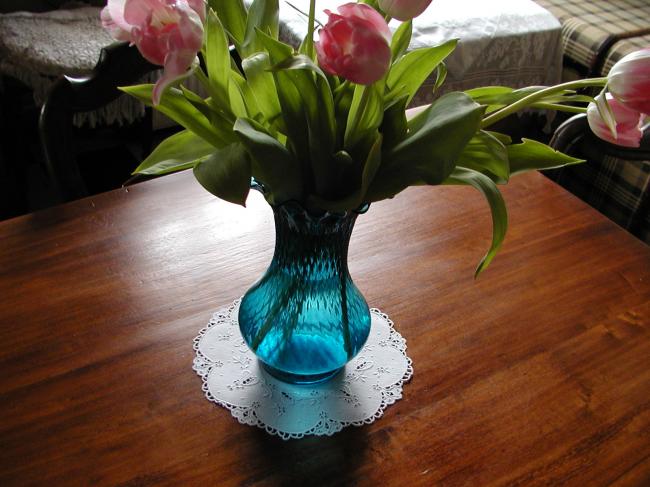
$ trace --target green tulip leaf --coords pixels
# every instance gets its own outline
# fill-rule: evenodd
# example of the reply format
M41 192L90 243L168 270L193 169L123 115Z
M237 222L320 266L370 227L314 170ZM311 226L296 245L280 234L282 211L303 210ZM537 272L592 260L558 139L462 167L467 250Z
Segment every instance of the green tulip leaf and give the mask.
M209 120L212 118L213 111L208 103L202 98L197 94L181 85L180 88L185 98L199 111Z
M281 113L280 104L273 74L269 70L271 66L268 53L264 52L259 52L242 60L242 67L246 76L246 81L250 89L252 96L256 98L258 108L269 123L278 118Z
M407 106L408 105L422 84L444 59L453 52L457 44L458 40L454 39L437 46L415 49L407 53L401 58L394 63L390 71L386 82L392 98L396 98L406 93L408 96Z
M301 94L294 84L295 72L280 70L272 72L281 109L282 121L288 140L287 147L296 155L297 159L308 163L310 159L309 135L306 120L305 108L303 104ZM276 65L293 56L293 48L277 40L272 38L260 31L257 31L258 37L268 53L271 65Z
M245 37L240 50L241 57L247 57L256 52L263 50L263 45L259 37L259 31L277 40L279 29L279 9L278 0L253 0L248 12Z
M517 89L500 86L488 86L468 90L464 92L473 98L478 103L486 106L486 113L491 113L546 88L545 86L533 86ZM594 100L593 98L585 95L577 95L573 90L565 90L545 97L539 100L538 104L588 103Z
M447 69L445 63L441 62L436 68L436 77L435 82L433 88L434 93L440 88L446 79L447 73Z
M231 86L236 87L239 92L245 107L245 111L249 114L249 117L261 122L262 120L265 125L270 127L270 124L263 113L258 103L258 98L248 80L243 76L236 72L232 71L231 74Z
M250 188L251 178L251 165L248 153L242 143L233 143L214 152L196 164L193 170L195 178L207 191L224 200L244 206Z
M561 152L557 151L543 143L533 140L524 138L521 143L507 146L508 156L510 168L510 174L513 175L533 170L539 170L552 169L584 162L584 160L572 157Z
M354 93L347 118L344 140L344 145L347 151L353 152L356 145L378 129L383 119L384 103L383 96L385 83L381 80L367 86L361 85L355 85Z
M159 104L155 108L185 128L193 132L217 148L228 145L236 140L232 132L232 126L222 119L209 121L191 102L186 99L181 90L175 88L171 88L164 91ZM122 91L137 98L149 106L153 106L151 99L153 87L150 83L125 87L119 87Z
M267 188L273 204L281 203L293 199L299 199L302 193L301 168L289 151L276 139L264 131L263 127L251 120L239 118L235 123L233 130L251 157L253 177Z
M317 65L308 57L304 55L295 55L276 66L285 65L284 70L288 72L294 85L301 96L307 121L311 164L313 173L315 191L321 194L326 194L333 190L334 181L330 163L336 140L336 127L334 109L334 99L327 78Z
M392 61L394 62L402 57L402 56L407 50L411 40L412 34L412 21L408 20L400 25L394 33L391 42Z
M229 98L230 64L230 54L227 36L219 19L213 10L208 9L207 22L205 33L206 38L205 43L205 61L209 77L209 84L210 94L220 109L230 112Z
M203 139L195 134L186 129L163 140L152 152L135 170L132 174L155 175L161 175L173 172L184 170L194 166L199 161L209 155L215 150L214 146L208 143Z
M228 96L231 110L235 117L245 117L254 116L259 111L255 100L251 95L249 87L247 85L245 78L235 71L231 70L229 74L230 82L228 86Z
M479 131L470 141L465 148L458 159L456 164L465 168L471 169L486 175L498 183L506 183L510 176L510 169L507 147L493 135L486 131Z
M442 183L448 185L470 185L482 193L488 201L491 211L493 227L492 242L488 251L477 266L475 273L475 278L486 269L498 251L504 239L507 230L508 222L507 212L504 200L496 185L490 178L485 175L473 170L460 167L457 167L447 179Z
M406 115L406 106L408 99L408 95L404 95L388 105L385 109L382 122L380 127L380 131L383 136L382 150L386 151L391 149L406 137L408 130L408 125Z
M209 7L215 11L228 34L238 50L243 42L246 34L246 30L247 12L243 0L208 0Z
M381 163L382 151L382 138L381 134L377 134L374 142L368 154L368 156L364 164L360 183L354 191L347 196L333 201L314 195L309 198L309 204L317 208L338 212L352 210L359 208L366 200L366 193L374 178ZM353 162L349 155L341 153L346 155L340 159L345 158L351 165Z
M460 155L477 131L482 118L483 108L466 95L458 92L453 92L443 96L408 122L409 132L405 139L383 155L381 165L369 189L367 198L369 202L392 197L409 186L427 184L433 185L442 183L451 173Z

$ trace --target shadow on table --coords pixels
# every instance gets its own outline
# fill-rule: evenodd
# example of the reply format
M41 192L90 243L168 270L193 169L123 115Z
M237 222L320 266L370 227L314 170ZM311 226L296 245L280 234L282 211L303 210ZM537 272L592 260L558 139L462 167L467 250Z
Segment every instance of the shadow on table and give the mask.
M261 482L265 485L288 485L295 486L310 485L355 485L359 475L356 470L363 464L368 442L367 427L349 427L331 436L311 436L298 440L283 440L260 429L251 429L251 442L252 446L248 460L251 470L251 477L243 484L247 485Z

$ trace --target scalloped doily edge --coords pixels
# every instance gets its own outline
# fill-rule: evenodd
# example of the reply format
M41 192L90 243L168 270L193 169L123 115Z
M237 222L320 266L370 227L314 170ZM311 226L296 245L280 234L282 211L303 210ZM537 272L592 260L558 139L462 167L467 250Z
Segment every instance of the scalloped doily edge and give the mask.
M272 435L276 435L285 440L302 438L309 435L324 436L330 436L349 426L354 426L358 427L372 423L382 417L386 409L402 398L403 385L407 383L412 379L414 371L411 357L406 354L407 348L406 340L394 327L394 323L387 315L377 308L371 308L369 312L381 318L388 324L391 342L398 344L398 350L402 352L407 362L406 370L400 379L392 385L381 389L382 398L380 406L373 415L360 421L321 420L312 428L304 432L296 433L285 432L272 427L256 417L254 409L238 406L216 398L209 390L208 380L210 371L215 364L198 349L202 339L210 329L220 324L222 319L229 320L236 324L236 319L232 318L232 313L236 310L242 298L238 298L229 305L225 306L214 312L208 324L200 330L198 335L193 339L193 347L195 354L192 368L202 380L202 391L208 400L228 410L239 423L260 428Z

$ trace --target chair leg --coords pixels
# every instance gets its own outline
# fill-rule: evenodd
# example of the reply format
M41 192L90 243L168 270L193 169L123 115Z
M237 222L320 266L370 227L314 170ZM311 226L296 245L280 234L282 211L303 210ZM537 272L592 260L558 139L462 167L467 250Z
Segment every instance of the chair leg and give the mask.
M68 108L71 104L67 101L71 92L64 86L59 89L58 84L69 84L68 79L62 78L57 83L42 107L39 120L39 133L47 170L58 194L60 201L71 201L88 195L87 190L77 165L72 142L72 114Z

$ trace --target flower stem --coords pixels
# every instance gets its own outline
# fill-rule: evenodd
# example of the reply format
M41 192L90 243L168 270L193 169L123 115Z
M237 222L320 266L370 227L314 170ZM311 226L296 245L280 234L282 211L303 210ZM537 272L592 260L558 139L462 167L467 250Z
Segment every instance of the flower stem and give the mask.
M298 280L294 279L286 290L285 288L283 295L276 300L266 316L266 319L262 326L258 329L256 334L251 343L251 349L256 352L261 343L273 327L276 319L279 313L286 309L298 286Z
M551 103L538 102L531 105L532 108L545 109L575 113L586 113L587 109L586 107L575 106L571 105L566 105Z
M309 58L314 59L314 43L313 38L314 34L315 14L316 0L310 0L309 16L308 21L308 31L306 39L307 42L306 47L306 53Z
M350 81L346 79L335 89L334 94L334 102L335 108L339 103L341 99L345 94L345 93L350 85Z
M361 120L366 108L370 94L370 86L364 85L363 84L361 98L358 105L353 117L351 121L346 128L345 135L345 144L347 147L349 137L352 137L356 135L358 131L357 128Z
M607 77L602 77L568 82L546 88L531 94L519 100L484 118L480 128L485 128L522 109L541 101L546 97L563 91L569 89L585 88L595 86L605 86L607 83Z
M352 358L351 335L350 330L347 297L347 289L345 261L342 254L339 259L339 272L340 282L339 282L341 301L341 307L343 331L344 347L348 360Z

